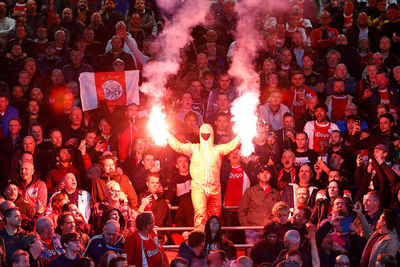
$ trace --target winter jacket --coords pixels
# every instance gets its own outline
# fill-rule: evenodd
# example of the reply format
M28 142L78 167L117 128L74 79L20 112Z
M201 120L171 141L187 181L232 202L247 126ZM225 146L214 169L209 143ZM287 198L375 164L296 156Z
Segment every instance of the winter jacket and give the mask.
M136 193L129 179L126 175L118 173L118 169L116 172L108 176L104 175L92 181L91 204L92 205L98 202L102 201L106 198L105 189L107 182L113 180L119 183L122 192L126 194L130 207L135 210L137 209L138 198Z
M369 256L369 258L368 267L375 267L376 265L378 255L382 253L387 253L392 255L396 255L398 250L398 238L396 230L394 228L394 230L381 239L378 240L374 245ZM375 239L376 235L381 235L376 231L370 238L367 243L365 247L366 249L369 245L369 241L370 242ZM365 251L364 249L362 259L364 256Z
M211 193L216 194L221 192L220 177L220 173L222 158L236 148L240 141L238 136L228 143L227 144L213 145L214 133L212 126L209 124L203 124L200 128L199 134L200 136L200 144L194 144L189 143L185 144L181 143L175 138L171 134L168 140L169 145L176 151L184 154L190 157L191 162L190 167L190 172L192 179L191 187L198 186L204 189L207 195ZM210 133L210 137L205 141L201 135L204 133Z

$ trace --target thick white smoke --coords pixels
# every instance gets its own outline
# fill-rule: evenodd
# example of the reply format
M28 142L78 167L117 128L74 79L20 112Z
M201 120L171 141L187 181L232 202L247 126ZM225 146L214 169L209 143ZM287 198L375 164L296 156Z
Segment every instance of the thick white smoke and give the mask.
M235 5L235 9L238 15L238 21L236 31L236 42L233 54L231 66L228 73L236 79L239 98L235 100L231 109L235 123L234 131L241 137L243 155L250 155L254 149L252 142L253 137L257 134L257 120L256 111L259 101L259 87L260 83L259 76L256 70L254 63L259 47L259 42L263 39L256 26L257 18L258 14L267 6L266 0L242 0Z
M167 23L161 34L157 38L155 41L157 46L161 47L161 51L160 60L152 61L145 65L143 70L143 74L149 81L142 85L141 91L153 97L156 102L160 101L165 92L165 86L169 76L177 73L179 69L180 54L180 50L186 46L191 40L191 31L193 27L203 22L208 9L209 4L208 0L187 0L182 5L175 13L171 21ZM158 0L159 3L164 2L167 6L175 0Z
M183 2L180 0L158 0L156 1L158 6L159 7L164 10L168 12L172 12Z

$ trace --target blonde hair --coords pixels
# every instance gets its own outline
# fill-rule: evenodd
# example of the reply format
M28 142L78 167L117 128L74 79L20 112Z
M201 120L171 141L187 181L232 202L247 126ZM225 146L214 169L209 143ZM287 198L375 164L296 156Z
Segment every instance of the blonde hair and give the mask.
M290 211L289 207L287 203L282 201L278 201L280 202L275 203L273 207L272 212L274 216L278 216L283 213L290 213Z

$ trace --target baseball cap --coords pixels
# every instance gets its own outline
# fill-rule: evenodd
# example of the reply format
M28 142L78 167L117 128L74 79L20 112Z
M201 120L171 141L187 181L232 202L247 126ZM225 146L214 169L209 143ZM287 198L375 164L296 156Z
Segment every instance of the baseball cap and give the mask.
M375 149L377 149L381 150L385 152L388 152L388 149L386 145L384 144L379 144L375 146Z
M257 174L264 171L268 171L272 174L273 171L271 167L265 164L261 164L263 165L258 166L257 170Z

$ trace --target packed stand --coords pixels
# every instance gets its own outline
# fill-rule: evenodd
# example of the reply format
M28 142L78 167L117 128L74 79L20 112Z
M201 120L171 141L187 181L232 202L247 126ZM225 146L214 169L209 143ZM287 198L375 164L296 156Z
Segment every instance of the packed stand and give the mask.
M163 99L171 134L165 147L156 146L146 127L153 96L139 93L140 104L118 105L99 99L97 109L83 112L79 76L85 72L114 72L140 70L140 84L146 81L141 72L148 62L163 60L160 51L167 48L153 42L168 23L172 23L178 5L168 12L162 10L154 0L87 0L69 1L17 0L0 3L0 167L1 195L0 266L242 266L396 266L399 262L400 162L400 7L394 1L372 0L367 2L295 0L273 5L266 13L255 13L257 20L254 30L261 34L259 52L254 64L260 79L257 133L253 141L254 153L247 157L241 155L240 138L233 133L231 105L238 97L237 82L228 73L235 50L235 30L239 18L232 0L211 1L204 23L192 29L192 40L180 53L180 69L169 77ZM171 261L162 245L179 245L178 256ZM195 227L193 231L163 231L156 228L169 227ZM222 226L247 226L247 230L221 230ZM236 249L234 244L248 244L246 251Z

